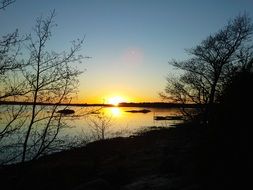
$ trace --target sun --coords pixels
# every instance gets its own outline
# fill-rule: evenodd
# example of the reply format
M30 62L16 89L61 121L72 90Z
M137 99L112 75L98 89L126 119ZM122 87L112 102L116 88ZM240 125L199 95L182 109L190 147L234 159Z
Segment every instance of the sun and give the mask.
M114 106L118 106L120 104L118 103L125 102L125 99L123 97L119 96L116 96L108 98L108 103L114 105Z

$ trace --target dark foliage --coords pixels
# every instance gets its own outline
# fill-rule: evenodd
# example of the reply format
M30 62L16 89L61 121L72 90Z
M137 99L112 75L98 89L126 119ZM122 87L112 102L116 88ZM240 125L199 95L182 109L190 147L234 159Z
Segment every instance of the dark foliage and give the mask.
M205 185L205 189L229 189L234 188L243 189L252 186L249 173L253 170L252 157L252 146L253 142L252 135L253 130L251 122L253 101L252 99L253 95L252 87L253 81L253 73L249 71L243 71L235 74L231 79L230 84L227 86L221 99L221 104L214 109L211 115L212 115L210 126L208 127L207 144L203 145L202 150L199 154L199 158L200 172L204 178L203 181Z

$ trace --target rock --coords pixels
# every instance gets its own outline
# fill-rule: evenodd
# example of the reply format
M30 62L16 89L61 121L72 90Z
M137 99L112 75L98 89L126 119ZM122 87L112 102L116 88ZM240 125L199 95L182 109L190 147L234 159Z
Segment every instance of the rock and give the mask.
M57 113L66 114L71 114L75 113L75 111L70 109L65 109L57 111Z

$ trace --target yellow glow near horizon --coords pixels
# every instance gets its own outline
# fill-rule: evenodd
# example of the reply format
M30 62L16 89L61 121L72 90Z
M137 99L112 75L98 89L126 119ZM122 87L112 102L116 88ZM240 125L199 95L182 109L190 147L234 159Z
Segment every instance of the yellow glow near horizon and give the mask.
M118 106L119 103L127 101L126 100L126 99L120 96L116 96L108 98L108 103L114 105L114 106Z
M134 102L138 103L145 102L158 102L162 100L160 98L157 93L157 97L152 95L151 98L149 97L150 93L146 92L144 93L134 92L126 90L125 91L121 90L117 90L117 92L113 92L112 93L113 89L111 89L107 91L101 90L102 91L89 92L89 94L85 94L84 91L80 91L80 94L78 95L78 99L73 100L72 103L78 103L97 104L110 104L109 99L113 98L111 97L116 97L118 96L122 98L123 100L119 102Z

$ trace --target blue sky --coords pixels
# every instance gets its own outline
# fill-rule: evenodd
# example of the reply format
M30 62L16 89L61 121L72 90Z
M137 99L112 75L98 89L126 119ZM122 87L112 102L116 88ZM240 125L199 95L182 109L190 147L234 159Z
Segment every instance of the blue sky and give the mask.
M16 2L0 13L0 21L1 25L0 34L10 32L18 28L20 32L24 34L32 32L36 17L43 15L48 15L51 10L55 9L57 14L55 21L58 26L54 29L52 41L50 43L50 48L56 51L61 51L70 47L71 40L85 36L85 43L80 53L85 56L87 55L93 58L86 60L79 67L87 70L80 78L80 92L77 99L82 102L94 103L95 102L100 103L112 96L123 96L129 101L160 101L158 93L162 91L166 84L166 75L177 72L168 65L168 60L175 59L182 60L188 57L185 49L193 47L199 43L209 35L217 31L226 25L227 21L241 13L247 12L252 19L253 15L253 0L247 0L131 0L16 0Z

